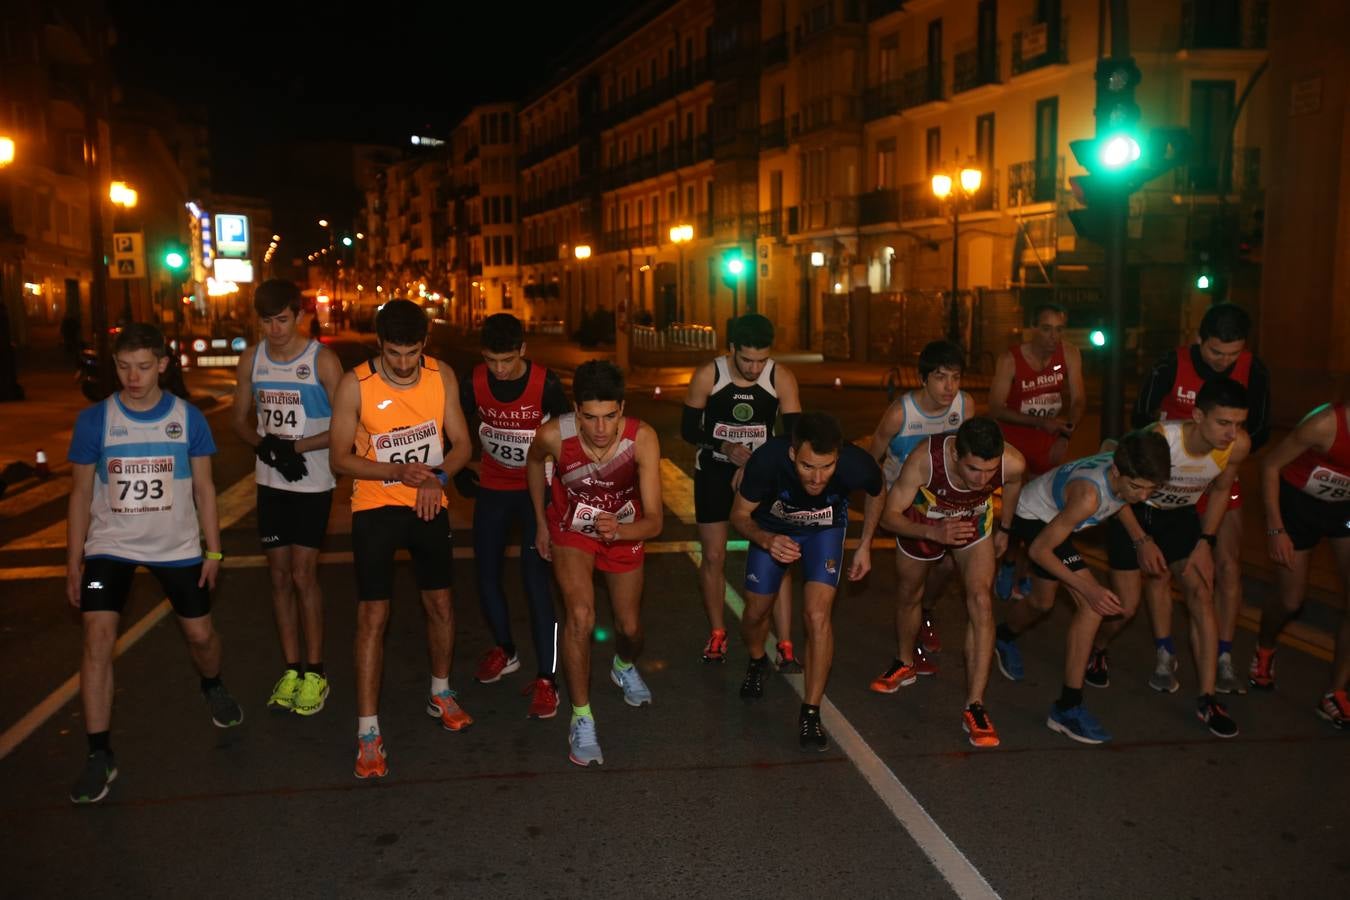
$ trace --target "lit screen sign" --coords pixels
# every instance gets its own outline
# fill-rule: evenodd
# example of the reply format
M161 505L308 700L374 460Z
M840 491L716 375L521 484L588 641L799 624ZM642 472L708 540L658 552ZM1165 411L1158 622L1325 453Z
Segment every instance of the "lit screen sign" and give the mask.
M218 257L245 258L249 256L249 237L248 216L240 214L216 214L215 221L216 252Z
M214 275L217 280L230 281L238 283L250 283L254 281L253 263L246 259L234 259L220 258L214 262Z

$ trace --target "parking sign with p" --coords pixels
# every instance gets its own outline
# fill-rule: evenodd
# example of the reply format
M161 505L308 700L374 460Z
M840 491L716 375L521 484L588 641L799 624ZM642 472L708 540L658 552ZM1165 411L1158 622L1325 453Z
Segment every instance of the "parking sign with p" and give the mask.
M218 256L230 258L247 258L249 254L249 239L248 216L240 214L217 214L215 218L216 250Z

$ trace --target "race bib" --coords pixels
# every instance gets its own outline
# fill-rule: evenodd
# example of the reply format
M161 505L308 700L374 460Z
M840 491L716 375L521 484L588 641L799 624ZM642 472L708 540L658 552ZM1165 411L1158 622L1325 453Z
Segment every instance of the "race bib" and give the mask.
M256 389L256 402L259 418L265 433L278 436L288 440L298 440L304 436L307 419L299 389Z
M427 420L420 424L372 435L371 442L377 462L392 463L419 462L433 468L443 463L443 446L441 433L435 421ZM396 481L385 481L386 485L400 483Z
M497 428L481 422L479 429L479 435L484 454L505 467L516 469L524 468L526 461L526 455L535 434L534 430Z
M1020 410L1022 414L1040 417L1053 417L1058 415L1062 408L1062 395L1058 393L1042 394L1023 399Z
M1147 503L1151 506L1162 509L1177 509L1196 505L1202 492L1207 489L1208 485L1198 486L1171 484L1166 484L1149 497Z
M771 515L793 526L830 527L834 525L834 510L833 505L821 508L799 509L787 507L782 501L778 499L771 508Z
M166 512L172 508L174 463L173 456L143 457L109 458L107 465L108 480L107 485L109 505L115 514L136 514Z
M569 524L569 530L591 536L596 535L595 522L596 517L606 510L577 501L573 509ZM636 509L632 501L627 501L621 509L614 513L621 524L630 524L635 521Z
M720 442L724 441L737 444L749 445L752 452L757 449L768 440L768 425L760 423L741 424L735 423L718 422L714 424L712 435L715 442ZM723 461L728 459L724 454L714 451L714 458Z
M1350 477L1322 466L1315 466L1303 488L1304 492L1315 498L1323 501L1332 502L1350 501Z

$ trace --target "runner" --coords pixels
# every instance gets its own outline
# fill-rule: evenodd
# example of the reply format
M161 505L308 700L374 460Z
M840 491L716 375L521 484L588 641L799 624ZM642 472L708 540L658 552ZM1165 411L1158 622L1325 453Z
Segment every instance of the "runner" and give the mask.
M742 635L751 658L739 694L750 701L762 697L767 658L764 654L770 609L787 569L799 559L804 587L804 620L807 643L802 704L798 724L801 749L825 751L829 740L821 724L819 708L832 663L834 642L831 619L842 563L850 493L859 489L876 498L882 493L882 472L862 449L843 442L839 421L824 413L812 412L799 416L791 438L772 438L750 456L731 513L731 523L751 544L746 563ZM870 570L869 546L880 516L881 504L868 502L859 546L848 571L850 581L860 581Z
M509 612L501 581L506 546L514 524L520 527L521 576L528 605L538 673L522 692L530 696L528 718L552 718L557 711L556 668L557 623L550 586L550 569L535 548L535 520L525 479L526 453L538 425L566 412L569 407L558 374L525 358L524 331L518 318L503 312L485 318L481 331L482 363L475 367L471 380L460 383L461 403L472 430L475 421L482 451L480 474L467 467L460 471L455 483L465 497L475 497L473 527L475 558L480 607L497 643L479 659L475 680L492 684L521 667L510 629Z
M460 706L449 683L453 650L454 618L450 587L452 551L445 488L452 476L468 462L471 446L459 400L457 381L449 366L424 354L428 326L426 316L414 302L400 299L387 301L377 314L375 324L380 354L343 376L336 395L331 426L330 459L334 473L353 475L352 542L359 601L356 628L358 751L354 774L359 778L383 777L389 772L377 712L383 669L383 642L393 590L394 556L399 548L409 552L426 619L431 676L427 710L448 731L461 731L474 721Z
M342 375L341 365L333 351L306 337L299 324L302 296L293 282L273 278L258 286L253 301L263 332L263 341L240 354L231 424L236 435L255 450L259 534L271 577L273 611L286 667L268 699L268 707L309 717L322 709L330 690L323 663L323 609L317 562L328 522L335 482L328 460L328 431L333 393ZM305 644L302 658L300 640L302 630Z
M80 413L74 426L68 458L72 464L72 487L68 504L66 597L82 613L83 637L80 688L89 752L69 797L75 804L101 802L118 773L109 738L113 691L113 658L120 616L138 566L147 568L167 595L185 638L214 724L224 729L240 724L244 713L221 682L221 645L210 616L210 591L215 585L222 555L210 456L217 450L205 419L196 407L160 389L159 380L169 366L164 336L151 324L132 323L119 332L112 348L121 391Z
M902 625L897 659L870 686L877 693L891 693L918 680L914 664L915 644L921 616L919 601L928 572L950 552L963 576L969 618L964 643L968 690L962 725L974 747L998 747L1000 739L983 703L993 654L994 626L991 598L995 561L1007 548L1007 537L1021 488L1025 462L1017 448L1005 443L998 424L989 416L967 419L954 435L928 437L909 455L887 497L881 523L896 535L899 577L896 620ZM1003 494L1001 521L996 524L992 496L1001 486Z
M1173 574L1181 581L1182 594L1190 614L1190 634L1200 690L1196 713L1214 735L1225 738L1237 736L1238 727L1215 697L1217 634L1213 595L1215 535L1227 510L1226 500L1239 467L1249 452L1250 440L1242 429L1246 418L1247 392L1239 383L1225 377L1207 380L1198 391L1191 421L1170 420L1151 427L1166 438L1170 449L1170 480L1145 501L1122 509L1107 527L1111 585L1125 610L1120 618L1104 621L1096 637L1085 675L1086 683L1097 687L1109 686L1108 644L1137 612L1141 592L1140 569L1146 577L1143 582L1155 636L1156 665L1148 685L1156 691L1170 693L1178 690L1176 653L1171 636L1172 609L1171 586ZM1197 511L1197 503L1205 495L1212 499L1202 517Z
M1156 364L1141 387L1133 418L1134 427L1143 428L1160 419L1189 421L1196 394L1203 383L1215 377L1230 377L1246 387L1250 405L1246 427L1254 454L1269 439L1270 417L1269 373L1263 363L1245 348L1250 329L1250 318L1243 308L1230 303L1211 305L1200 322L1197 342L1170 352ZM1232 661L1231 649L1241 604L1241 561L1242 515L1225 515L1217 535L1215 600L1218 625L1218 672L1216 688L1219 693L1243 693L1244 685ZM1235 480L1228 507L1237 513L1241 507L1240 482ZM1203 516L1206 502L1203 498L1198 511Z
M929 436L955 432L963 422L974 414L974 404L969 394L959 389L964 365L962 350L952 342L938 340L925 345L919 356L917 367L921 387L904 393L886 408L870 442L870 454L881 464L887 490L895 482L910 451ZM924 653L939 653L942 644L933 624L934 608L953 570L949 560L937 568L935 576L926 582L922 604L923 610L915 673L926 676L936 674L936 664ZM865 518L870 504L879 508L873 512L878 518L885 499L881 496L864 500ZM897 632L903 627L897 619Z
M1264 458L1261 471L1270 558L1276 562L1278 594L1270 597L1262 612L1257 649L1250 666L1250 685L1261 690L1274 690L1276 640L1285 625L1303 606L1311 551L1322 538L1328 539L1337 565L1346 601L1350 601L1350 409L1342 401L1317 407ZM1338 728L1346 728L1350 721L1350 702L1347 698L1347 685L1350 681L1350 615L1344 615L1336 640L1329 690L1322 697L1315 712Z
M1015 643L1017 637L1051 611L1059 583L1068 589L1076 608L1067 633L1064 686L1047 719L1047 727L1082 743L1099 744L1111 738L1095 717L1082 706L1083 680L1094 637L1103 617L1122 614L1120 599L1096 581L1072 542L1072 534L1107 520L1128 504L1143 501L1170 478L1170 452L1167 441L1158 432L1138 431L1125 435L1114 450L1070 462L1036 478L1019 495L1012 535L1027 542L1033 577L1031 594L1013 603L996 633L995 649L1000 670L1009 680L1020 681L1024 676L1021 654Z
M614 618L617 644L609 675L628 705L639 708L652 703L652 694L635 665L645 643L640 619L645 559L644 542L660 534L662 518L659 439L650 425L624 415L624 379L621 370L610 362L592 360L578 367L573 378L574 411L540 426L527 454L527 483L536 518L536 546L541 557L552 561L567 615L563 632L563 669L573 707L569 731L569 759L582 767L604 764L589 696L591 642L595 620L594 571L604 572ZM546 507L545 461L551 456L557 463Z
M730 352L701 366L690 380L681 426L682 437L696 447L694 482L695 511L701 546L700 583L711 632L702 654L705 661L726 662L727 644L724 610L726 549L728 522L736 487L752 452L770 437L780 408L783 415L783 431L789 435L801 410L797 381L790 371L769 358L775 330L770 319L752 313L735 319L731 327ZM791 641L792 582L785 578L773 611L773 625L777 636L778 668L783 671L801 672Z
M1080 350L1062 339L1067 322L1067 310L1055 304L1042 304L1033 311L1031 339L1010 349L999 358L989 392L990 415L1000 422L1005 439L1025 456L1029 477L1037 476L1062 463L1072 433L1084 413L1086 404ZM998 569L995 591L1003 599L1025 595L1030 589L1025 548L1019 547L1017 553L1008 555Z

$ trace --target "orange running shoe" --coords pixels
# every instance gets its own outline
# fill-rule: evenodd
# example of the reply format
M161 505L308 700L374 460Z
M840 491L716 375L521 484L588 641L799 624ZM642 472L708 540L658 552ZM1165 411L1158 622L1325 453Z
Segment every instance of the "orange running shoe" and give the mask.
M372 733L358 737L358 750L354 773L357 778L364 779L385 777L388 773L387 759L381 735Z
M559 698L555 684L546 678L538 678L529 684L523 692L532 696L526 717L536 719L545 719L554 717L559 706Z
M896 692L900 687L914 684L918 680L914 665L903 664L900 660L896 659L886 671L871 682L870 688L873 692L890 694Z
M1249 670L1249 683L1252 688L1265 691L1272 691L1275 686L1275 661L1275 648L1265 649L1258 646L1252 659Z
M460 731L472 725L474 720L458 705L456 692L451 691L430 695L428 699L427 712L430 716L439 718L443 727L447 730L454 732Z
M992 748L1000 745L1000 740L993 724L982 704L977 702L970 705L963 711L963 729L969 736L970 745L980 748Z

